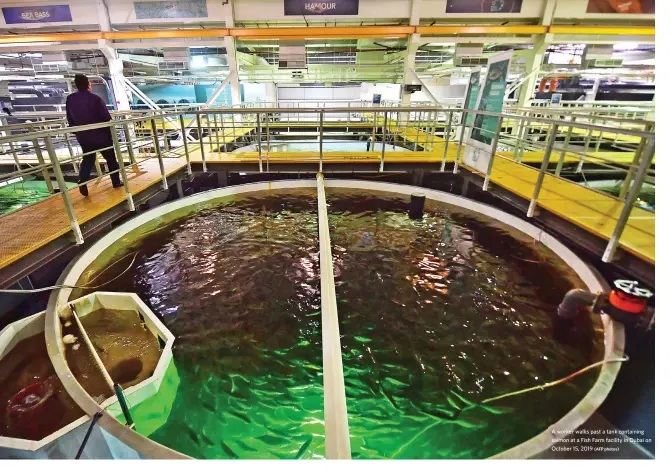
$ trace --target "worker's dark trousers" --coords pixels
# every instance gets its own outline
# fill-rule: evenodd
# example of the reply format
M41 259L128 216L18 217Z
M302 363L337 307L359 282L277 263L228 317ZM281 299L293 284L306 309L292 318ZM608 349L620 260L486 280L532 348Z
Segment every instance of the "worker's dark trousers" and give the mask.
M79 182L83 183L91 179L91 172L97 157L97 152L84 156L80 165ZM109 172L117 171L119 167L113 147L108 149L99 151L106 160ZM80 144L82 148L82 152L85 154L102 147L103 148L108 146L89 146ZM119 173L112 173L110 177L114 186L121 185Z

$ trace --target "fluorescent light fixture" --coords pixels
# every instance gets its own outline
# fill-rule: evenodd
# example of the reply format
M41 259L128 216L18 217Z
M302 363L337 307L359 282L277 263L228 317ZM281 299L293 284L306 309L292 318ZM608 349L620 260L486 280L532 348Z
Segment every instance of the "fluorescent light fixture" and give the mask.
M19 182L23 181L23 177L18 177L2 182L0 182L0 187L1 187Z
M623 50L634 50L638 48L638 43L630 42L619 42L614 44L613 49L616 50L622 51Z

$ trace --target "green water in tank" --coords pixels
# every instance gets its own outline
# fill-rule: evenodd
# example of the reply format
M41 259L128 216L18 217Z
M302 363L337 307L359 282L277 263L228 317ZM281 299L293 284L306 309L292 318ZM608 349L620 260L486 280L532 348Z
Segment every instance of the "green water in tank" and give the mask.
M26 180L14 183L0 187L0 215L13 212L27 205L43 200L51 195L45 182L37 180ZM69 189L77 185L74 183L66 183ZM57 187L56 181L52 186Z
M408 218L406 198L381 194L374 197L351 190L328 190L328 199L352 458L485 458L521 443L556 422L580 401L597 376L597 370L558 387L497 402L491 407L468 407L481 399L554 380L601 358L602 331L589 318L575 341L563 346L552 339L550 315L565 292L581 283L563 262L527 237L496 222L447 205L430 203L422 220ZM325 458L325 443L316 200L314 190L268 192L228 199L162 227L137 240L126 236L119 254L140 250L135 267L105 289L137 292L175 335L174 359L157 394L141 403L131 403L137 431L164 445L197 458Z

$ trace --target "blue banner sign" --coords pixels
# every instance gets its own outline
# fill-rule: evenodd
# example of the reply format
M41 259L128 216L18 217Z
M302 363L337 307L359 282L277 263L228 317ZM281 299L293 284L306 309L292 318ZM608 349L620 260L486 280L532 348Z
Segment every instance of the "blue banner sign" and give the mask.
M466 109L474 109L479 95L480 85L480 79L481 71L478 67L477 70L475 70L471 73L466 94L464 102ZM466 125L470 125L473 118L473 113L468 113L466 119Z
M328 15L358 15L359 0L339 0L321 1L299 0L284 0L284 15Z
M497 149L493 145L500 120L500 116L491 116L475 113L474 119L469 121L473 124L468 129L470 133L463 157L463 163L473 169L489 176L493 161L493 155ZM474 110L501 114L506 93L507 79L513 52L512 50L490 57L488 61L488 69L484 83L480 85L478 96Z
M47 5L43 6L11 7L1 7L6 24L44 23L59 22L71 22L72 18L69 5Z
M480 92L476 108L477 110L497 113L501 113L506 95L507 77L511 60L511 54L505 53L493 57L489 62L487 75L484 83L483 88ZM498 123L500 118L495 116L489 116L477 114L475 118L471 138L487 145L491 144L496 132Z

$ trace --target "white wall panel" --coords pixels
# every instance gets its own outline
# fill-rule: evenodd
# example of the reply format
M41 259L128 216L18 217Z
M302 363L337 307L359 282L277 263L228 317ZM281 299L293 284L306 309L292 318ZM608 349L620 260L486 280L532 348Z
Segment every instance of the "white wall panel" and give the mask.
M277 93L278 100L281 101L290 100L288 101L301 100L305 100L305 88L291 87L282 87L278 86Z
M333 99L338 100L349 100L347 101L356 100L360 100L360 86L349 86L347 87L341 87L333 88Z
M333 88L305 88L305 100L333 100Z
M401 87L399 84L367 83L362 83L360 89L361 90L360 97L361 100L371 102L374 94L382 94L382 100L400 100L400 91Z
M265 84L251 83L241 83L244 91L244 102L260 102L267 101L266 96L266 88Z

